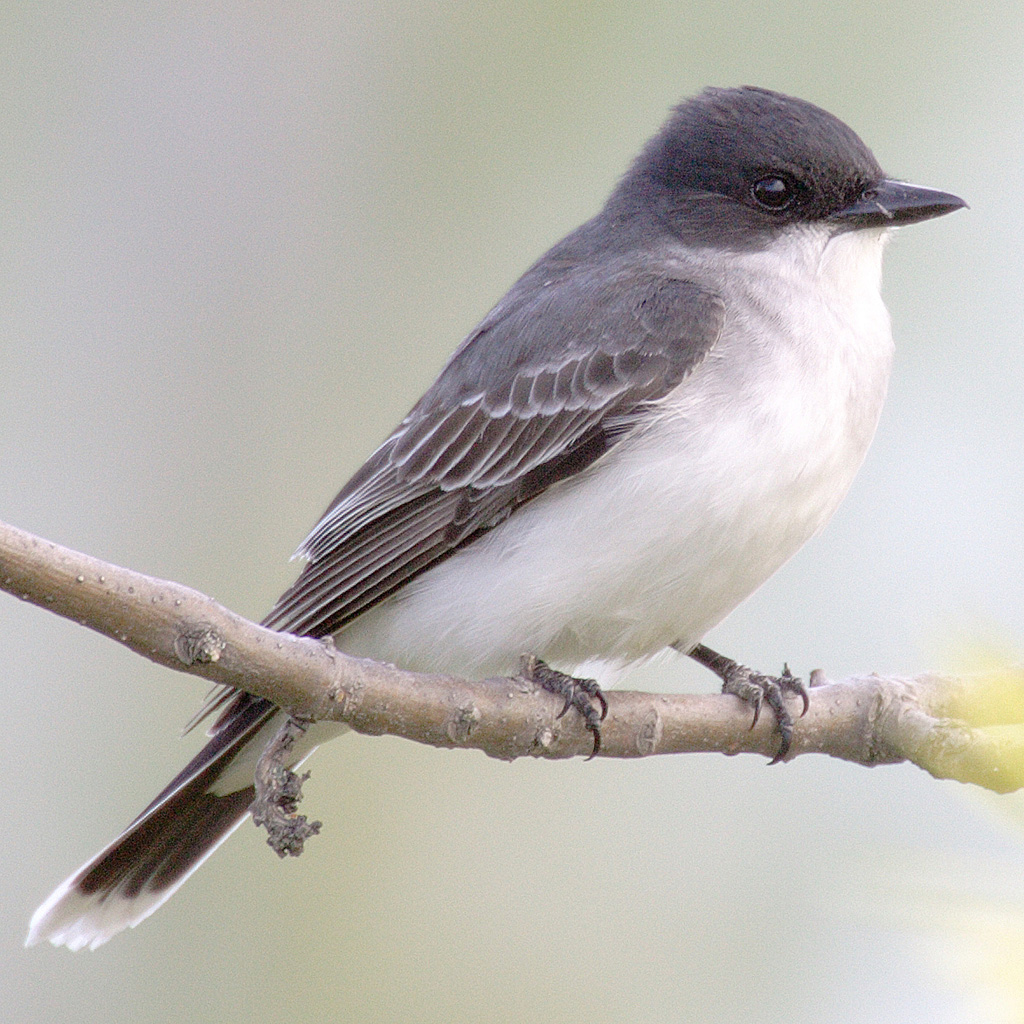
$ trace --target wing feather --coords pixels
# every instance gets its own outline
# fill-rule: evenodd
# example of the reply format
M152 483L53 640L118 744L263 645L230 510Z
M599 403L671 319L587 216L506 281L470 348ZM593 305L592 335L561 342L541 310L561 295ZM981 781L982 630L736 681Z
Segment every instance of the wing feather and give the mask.
M336 499L300 550L310 561L264 622L274 628L316 635L329 634L498 522L546 488L586 468L642 420L645 408L677 386L715 343L723 320L722 303L713 293L679 277L626 266L620 273L595 275L584 268L568 269L559 281L512 292L460 348L431 389Z

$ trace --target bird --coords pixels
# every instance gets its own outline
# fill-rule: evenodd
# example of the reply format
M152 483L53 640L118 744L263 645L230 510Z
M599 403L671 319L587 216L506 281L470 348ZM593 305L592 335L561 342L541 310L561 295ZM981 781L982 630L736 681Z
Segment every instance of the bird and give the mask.
M677 105L621 177L601 210L541 256L465 338L419 401L341 490L299 549L304 567L262 623L278 631L332 640L342 651L411 669L480 678L515 674L523 666L579 713L599 750L604 683L668 648L692 657L720 675L724 691L773 710L783 758L794 727L785 699L808 695L787 669L779 677L757 673L703 645L702 638L826 524L849 488L873 438L887 387L893 348L890 320L880 294L883 247L892 229L947 214L967 205L956 195L888 178L867 146L843 121L810 102L758 87L706 88ZM224 687L208 700L209 742L118 837L59 886L33 916L26 942L95 948L159 908L248 815L255 762L287 713L262 697ZM337 723L314 723L292 753L296 762L345 728ZM601 683L581 675L598 667Z

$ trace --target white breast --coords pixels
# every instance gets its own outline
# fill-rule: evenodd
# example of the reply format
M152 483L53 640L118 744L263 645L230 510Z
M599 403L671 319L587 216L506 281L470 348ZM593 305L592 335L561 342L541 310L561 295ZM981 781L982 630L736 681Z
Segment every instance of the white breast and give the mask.
M534 653L568 670L596 659L617 667L648 657L674 642L692 645L767 578L833 515L860 465L874 432L886 390L892 347L888 317L879 293L883 232L850 232L831 238L824 228L803 228L786 237L771 252L735 255L726 278L710 263L703 269L718 282L729 312L722 337L708 358L657 410L645 430L623 441L586 472L546 492L486 535L417 579L392 599L358 619L337 637L343 650L421 670L487 675L512 672L522 653Z

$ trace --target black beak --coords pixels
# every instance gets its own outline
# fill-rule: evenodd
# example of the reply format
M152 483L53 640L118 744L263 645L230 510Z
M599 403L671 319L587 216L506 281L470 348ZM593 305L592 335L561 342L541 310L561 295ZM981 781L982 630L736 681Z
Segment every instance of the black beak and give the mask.
M946 192L894 180L884 179L863 192L856 201L832 215L831 219L849 229L902 226L941 216L967 206L961 198Z

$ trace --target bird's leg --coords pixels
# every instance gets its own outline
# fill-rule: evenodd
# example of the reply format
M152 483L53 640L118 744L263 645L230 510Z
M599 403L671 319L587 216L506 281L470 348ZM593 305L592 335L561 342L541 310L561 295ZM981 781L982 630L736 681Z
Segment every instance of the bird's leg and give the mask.
M601 744L600 723L607 717L608 705L600 687L594 679L579 679L553 669L534 655L523 655L520 664L520 673L523 678L564 699L565 703L557 718L562 718L572 707L580 714L586 727L593 735L593 751L587 759L591 759L599 753ZM596 700L600 706L600 713L592 702Z
M769 764L777 763L785 758L791 745L793 728L793 718L789 710L785 707L784 696L788 694L799 696L802 701L801 717L807 712L809 704L808 692L802 680L792 675L787 664L780 676L770 676L755 672L749 668L721 655L701 643L687 653L692 658L716 674L722 681L722 692L735 695L753 707L752 730L758 721L762 703L767 703L775 715L776 729L780 736L780 747Z

